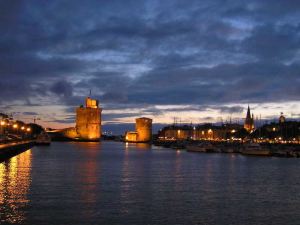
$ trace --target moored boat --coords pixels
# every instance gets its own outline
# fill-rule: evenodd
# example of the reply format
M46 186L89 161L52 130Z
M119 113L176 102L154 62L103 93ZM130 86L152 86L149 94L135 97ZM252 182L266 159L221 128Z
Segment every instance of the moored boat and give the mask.
M213 145L210 143L203 143L205 142L201 143L197 145L188 145L186 146L186 150L190 152L207 152L205 153L219 152L217 148Z
M258 143L247 143L249 144L245 144L243 149L242 149L241 153L245 155L262 156L270 156L271 154L271 150L266 147L265 147Z
M37 146L38 145L50 145L51 143L51 139L49 135L45 132L41 132L43 133L39 134L35 142Z

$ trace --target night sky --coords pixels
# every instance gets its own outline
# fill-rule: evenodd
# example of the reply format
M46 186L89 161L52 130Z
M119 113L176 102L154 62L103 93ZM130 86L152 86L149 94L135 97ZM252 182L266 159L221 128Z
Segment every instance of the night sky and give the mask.
M245 114L247 105L250 104L256 116L271 120L284 112L288 118L300 118L300 1L292 0L259 0L255 1L211 0L148 0L93 1L73 0L35 0L0 0L0 111L14 114L17 119L29 120L35 116L41 118L40 124L52 127L66 127L74 125L75 107L83 103L91 88L93 97L99 99L103 112L104 129L112 129L119 124L134 122L135 117L146 116L161 124L172 123L175 116L184 123L216 122L230 119L241 121Z

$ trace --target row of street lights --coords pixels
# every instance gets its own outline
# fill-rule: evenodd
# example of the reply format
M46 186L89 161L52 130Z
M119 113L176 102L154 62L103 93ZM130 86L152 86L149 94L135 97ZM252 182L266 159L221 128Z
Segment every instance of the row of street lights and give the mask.
M21 125L21 126L17 123L12 123L8 121L2 120L0 122L1 130L2 132L2 128L9 127L11 126L13 129L18 130L19 130L19 127L21 131L27 132L31 132L31 128L27 126Z

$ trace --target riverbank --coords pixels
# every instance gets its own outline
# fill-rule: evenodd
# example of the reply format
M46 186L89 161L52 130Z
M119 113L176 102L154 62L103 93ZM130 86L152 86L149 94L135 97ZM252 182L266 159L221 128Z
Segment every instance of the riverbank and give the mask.
M30 140L31 141L22 141L10 143L2 144L0 146L0 162L1 162L14 156L29 149L34 146L35 142Z

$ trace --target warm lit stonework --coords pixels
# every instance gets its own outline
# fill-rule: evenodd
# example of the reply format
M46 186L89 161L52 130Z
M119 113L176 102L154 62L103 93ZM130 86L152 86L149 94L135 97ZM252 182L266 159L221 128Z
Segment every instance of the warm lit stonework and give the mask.
M125 137L125 141L132 142L150 142L152 139L152 119L143 117L141 118L137 118L136 121L136 131L134 132L130 131L126 132Z
M82 105L76 109L76 126L69 128L52 132L52 136L55 137L73 139L85 141L99 141L101 137L101 116L102 110L99 106L98 100L92 99L90 97L86 97L85 106Z
M101 114L102 110L99 106L99 104L98 100L94 100L89 97L87 98L86 99L86 105L85 107L81 106L76 109L76 130L80 138L88 140L96 140L101 138Z
M125 137L127 142L136 142L137 140L137 132L129 131L127 132L126 133L126 137Z

